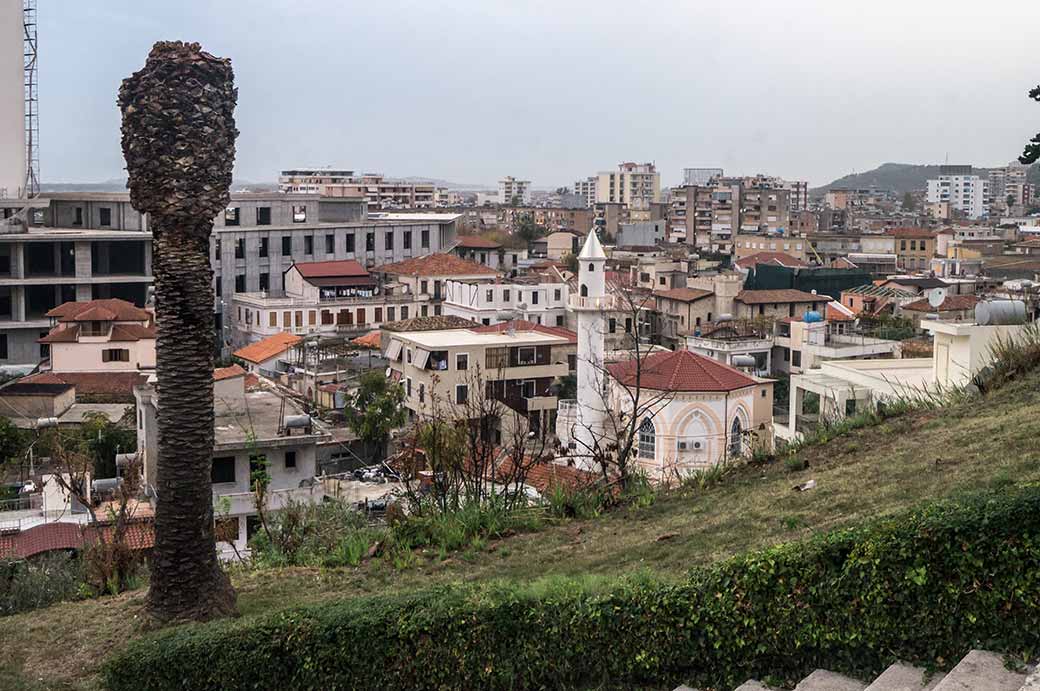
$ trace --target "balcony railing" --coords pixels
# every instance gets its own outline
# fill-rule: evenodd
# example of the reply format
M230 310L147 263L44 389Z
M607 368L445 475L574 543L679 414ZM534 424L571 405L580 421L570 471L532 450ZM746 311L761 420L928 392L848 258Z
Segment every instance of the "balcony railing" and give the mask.
M615 308L616 301L614 296L587 297L583 297L579 295L570 295L569 300L570 306L575 309L600 310L610 310Z

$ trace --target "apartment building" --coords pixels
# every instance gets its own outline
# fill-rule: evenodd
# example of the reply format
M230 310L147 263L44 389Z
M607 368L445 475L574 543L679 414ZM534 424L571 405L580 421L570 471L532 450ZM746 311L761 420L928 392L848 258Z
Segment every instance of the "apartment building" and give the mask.
M809 239L800 236L796 237L779 235L753 234L742 234L735 235L734 241L734 259L739 260L762 252L783 253L803 262L807 262L809 257Z
M742 191L740 202L740 227L742 232L768 231L779 231L787 229L790 225L790 213L791 205L789 191L775 187L747 186Z
M925 271L929 270L931 259L936 255L937 241L935 234L925 228L894 228L887 233L894 239L894 250L899 268L905 271Z
M471 413L467 407L472 397L485 394L504 405L502 418L493 422L493 441L499 441L512 430L515 416L524 417L532 430L553 429L558 399L552 388L554 382L575 368L577 335L566 329L528 324L520 322L464 329L392 332L385 350L392 379L403 383L405 390L405 405L413 416L466 420Z
M722 168L683 168L683 186L707 186L715 178L723 177L724 173Z
M152 278L152 240L146 217L132 209L127 194L90 193L86 194L48 193L31 200L0 200L0 295L0 366L31 367L47 357L48 345L38 340L48 335L52 325L47 313L63 303L99 299L120 298L140 307L145 305Z
M926 200L930 204L941 204L945 202L949 204L951 208L960 212L970 219L978 219L988 214L991 200L990 195L989 181L984 179L977 175L964 174L966 175L941 175L937 178L928 180Z
M291 502L316 503L324 499L323 485L317 479L317 444L329 440L332 435L320 429L303 413L294 400L269 390L246 390L246 371L236 365L214 371L214 440L211 477L218 549L223 558L232 558L235 553L248 554L247 541L259 527L254 493L251 489L251 474L263 460L270 479L267 491L267 511L278 511ZM135 389L137 420L138 452L143 462L145 486L154 487L157 480L158 435L157 414L162 399L153 381ZM163 497L153 495L155 502L161 501Z
M594 209L580 208L513 207L499 209L497 216L497 226L501 229L505 229L514 232L520 227L521 222L528 219L538 226L544 228L549 232L560 230L571 230L586 233L592 227L595 217Z
M637 200L647 203L661 201L660 176L653 163L641 163L625 162L619 164L617 170L598 173L596 185L596 203L617 203L630 205Z
M502 205L529 205L531 198L530 181L526 180L520 180L511 176L507 176L498 181L498 203Z
M575 194L581 197L585 200L585 207L590 208L595 206L597 199L597 192L598 176L590 176L583 180L579 180L574 183L574 190Z
M444 204L447 200L447 190L436 187L433 183L417 182L384 178L383 174L371 173L356 175L353 170L312 168L304 169L283 170L279 177L279 191L286 194L314 194L328 197L363 198L368 202L369 208L378 209L413 208L430 208L436 206L439 200Z
M316 334L354 337L380 327L383 323L418 315L431 298L380 285L376 276L370 273L355 260L293 263L284 275L284 290L238 293L233 296L232 346L236 348L284 332L301 335Z
M457 215L427 212L405 213L368 213L365 200L342 198L330 199L313 195L239 194L233 196L227 210L217 218L211 243L211 263L214 269L215 308L222 342L230 342L231 310L235 293L284 292L283 276L292 264L318 261L355 260L368 270L381 265L440 252L455 243Z
M989 174L990 197L994 207L1006 210L1016 207L1025 207L1031 204L1034 196L1034 187L1028 180L1029 167L1014 161L1001 168L992 169Z
M819 311L831 300L828 296L791 289L774 289L772 290L741 290L734 299L732 316L737 319L753 320L757 318L782 319L788 317L803 317L807 311Z
M569 294L569 285L562 280L553 281L547 276L534 275L493 283L475 283L448 280L445 284L445 299L442 307L444 316L457 316L484 325L492 325L517 319L536 324L561 327L566 325L566 306Z
M411 317L441 316L442 312L442 305L446 295L445 286L448 281L460 281L477 284L492 283L501 278L501 273L486 266L462 259L452 254L438 253L381 266L377 270L383 277L383 285L388 289L416 296L420 301L418 314L410 313ZM400 319L407 319L410 315L399 315Z

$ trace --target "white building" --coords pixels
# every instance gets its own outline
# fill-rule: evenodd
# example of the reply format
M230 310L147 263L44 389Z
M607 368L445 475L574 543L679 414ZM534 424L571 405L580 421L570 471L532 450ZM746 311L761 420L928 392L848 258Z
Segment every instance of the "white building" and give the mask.
M596 203L596 194L598 177L591 176L575 182L574 187L575 194L581 197L585 200L585 205L588 209L594 207Z
M236 549L241 555L247 548L247 540L258 527L255 495L250 489L250 477L259 456L265 458L270 479L267 507L268 511L277 511L290 502L320 502L324 496L321 482L317 480L317 444L331 435L314 427L292 400L268 390L247 391L244 370L237 366L215 370L214 376L214 442L211 476L218 549L223 558L233 558ZM145 486L155 487L157 480L158 440L157 415L161 400L153 381L135 390L138 425L138 452L143 460ZM308 421L307 425L285 427L290 417Z
M725 171L721 168L683 168L683 186L706 186L715 178L722 177Z
M530 181L517 179L512 176L508 176L498 181L498 203L502 205L512 205L515 198L519 205L525 206L530 203Z
M640 164L629 162L620 163L616 171L600 172L597 177L596 190L596 203L617 203L632 205L638 203L647 204L660 201L660 176L653 163Z
M989 181L975 175L941 175L936 179L930 179L927 183L927 203L934 204L949 203L951 208L963 212L969 219L978 219L988 214L990 201Z
M565 326L569 290L566 282L544 282L542 276L533 276L530 280L518 278L508 282L498 283L472 283L461 281L447 281L445 285L445 296L441 312L447 316L458 316L485 325L492 325L515 319L548 326Z
M710 467L733 455L744 455L754 446L756 437L771 442L772 381L760 379L688 350L643 353L637 361L628 353L619 361L608 364L605 352L607 316L614 307L613 298L607 293L604 272L606 257L594 231L589 235L579 256L578 295L571 296L570 309L577 313L578 331L577 376L577 400L560 402L556 435L576 463L585 463L592 450L612 445L624 424L620 415L640 415L635 463L655 481L669 482L696 469Z
M52 330L38 341L48 347L48 360L44 369L56 373L95 372L136 372L154 370L156 363L156 330L152 313L119 298L84 302L68 302L49 311L47 315L54 323Z

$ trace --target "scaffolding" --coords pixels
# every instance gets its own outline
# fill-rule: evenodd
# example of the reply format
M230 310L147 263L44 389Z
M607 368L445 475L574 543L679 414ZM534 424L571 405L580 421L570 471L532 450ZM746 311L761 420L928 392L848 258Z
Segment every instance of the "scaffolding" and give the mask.
M24 105L26 156L26 170L24 188L24 197L29 198L38 196L40 187L38 92L37 51L37 17L36 0L23 0L24 92Z

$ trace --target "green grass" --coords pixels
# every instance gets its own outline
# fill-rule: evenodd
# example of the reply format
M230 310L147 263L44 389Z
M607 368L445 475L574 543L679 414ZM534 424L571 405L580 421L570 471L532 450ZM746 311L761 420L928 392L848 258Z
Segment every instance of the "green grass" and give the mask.
M667 578L680 575L690 567L755 548L796 539L969 489L1006 487L1040 479L1040 373L1033 372L980 400L894 418L799 451L807 468L793 471L782 459L763 467L741 466L717 478L660 495L649 506L610 513L595 519L562 521L541 531L475 543L451 554L428 547L395 565L378 559L355 568L292 568L235 572L233 576L243 617L286 607L358 595L419 588L429 584L495 578L529 581L549 575L581 576L596 579L643 571ZM65 604L0 620L1 687L29 689L95 689L97 665L110 650L140 633L143 590L112 598ZM813 478L818 483L814 490L796 493L791 487Z

